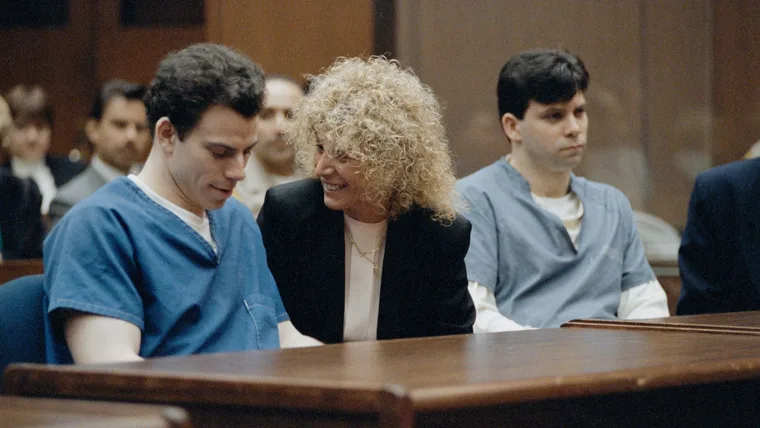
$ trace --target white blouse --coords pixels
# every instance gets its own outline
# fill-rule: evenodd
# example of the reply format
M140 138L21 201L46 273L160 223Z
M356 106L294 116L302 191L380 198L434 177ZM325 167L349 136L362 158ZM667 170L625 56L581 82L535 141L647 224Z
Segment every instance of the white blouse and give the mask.
M380 292L387 226L387 220L376 223L363 223L344 215L345 229L345 293L343 338L345 342L354 341L375 340L377 336L377 327ZM365 257L361 255L360 251L364 253Z

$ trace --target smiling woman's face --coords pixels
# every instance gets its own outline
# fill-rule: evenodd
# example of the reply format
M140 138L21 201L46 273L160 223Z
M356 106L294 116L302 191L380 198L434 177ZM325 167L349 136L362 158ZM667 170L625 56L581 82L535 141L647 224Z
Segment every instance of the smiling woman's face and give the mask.
M381 221L389 216L385 213L380 213L377 206L362 198L366 182L360 171L359 161L340 156L333 157L328 154L329 148L324 147L330 142L318 141L315 157L315 174L322 184L324 195L324 202L327 207L333 210L343 211L348 216L356 220L367 223L373 223Z

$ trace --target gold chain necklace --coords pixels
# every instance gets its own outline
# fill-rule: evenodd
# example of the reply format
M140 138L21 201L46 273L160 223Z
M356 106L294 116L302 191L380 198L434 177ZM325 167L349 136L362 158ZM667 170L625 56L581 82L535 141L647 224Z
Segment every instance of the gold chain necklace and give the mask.
M357 250L360 256L371 263L372 263L373 267L373 271L376 275L378 273L379 267L375 260L374 254L379 251L382 247L385 236L381 237L378 245L375 249L368 251L362 251L358 245L355 241L350 230L344 222L344 227L349 237L351 243ZM373 257L367 257L372 253Z

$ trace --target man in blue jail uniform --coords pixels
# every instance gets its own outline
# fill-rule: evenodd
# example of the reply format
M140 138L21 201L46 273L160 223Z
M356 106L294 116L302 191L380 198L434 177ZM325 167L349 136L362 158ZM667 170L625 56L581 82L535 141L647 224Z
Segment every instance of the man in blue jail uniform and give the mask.
M465 215L472 223L471 245L466 258L470 290L477 309L476 332L504 331L532 327L556 327L574 318L638 318L668 316L666 296L646 260L628 200L616 188L573 175L572 171L580 163L587 144L588 121L585 96L590 76L578 56L564 51L541 49L516 54L503 66L498 79L497 90L500 123L512 153L460 181L457 187L468 203Z
M246 207L230 197L237 182L244 178L244 167L256 142L257 114L263 105L264 84L262 71L248 58L228 48L212 44L196 44L165 57L144 97L153 146L141 174L118 178L73 207L52 232L44 244L47 344L50 363L88 363L130 361L159 356L275 348L303 338L291 324L269 270L259 229Z

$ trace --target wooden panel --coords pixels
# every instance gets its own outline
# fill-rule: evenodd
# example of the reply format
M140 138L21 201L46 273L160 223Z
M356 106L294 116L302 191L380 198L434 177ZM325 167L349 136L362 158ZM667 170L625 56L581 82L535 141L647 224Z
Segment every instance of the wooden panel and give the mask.
M748 335L722 335L685 332L566 328L501 333L353 343L308 348L160 358L135 363L88 366L13 365L5 373L5 389L13 394L87 398L91 399L171 403L187 407L193 417L198 410L230 422L246 412L253 422L269 416L292 426L314 417L323 426L356 422L364 425L376 422L383 426L406 426L426 420L435 425L451 416L453 421L470 420L470 426L479 426L499 414L519 414L519 426L558 426L567 415L589 416L590 426L604 426L596 418L606 414L623 414L627 427L659 419L663 425L677 423L683 415L680 407L661 404L683 401L707 407L721 396L738 404L735 413L699 413L712 422L723 420L752 420L760 409L756 394L760 378L760 342Z
M169 52L181 49L191 44L204 41L204 26L188 26L184 27L168 26L133 27L122 27L119 22L119 0L98 0L98 19L96 53L97 63L95 78L97 82L96 88L104 82L116 78L148 84L155 73L158 64Z
M20 428L27 427L31 428L52 427L92 427L130 427L153 428L186 427L190 426L187 413L180 408L118 403L92 402L84 401L0 396L0 426Z
M760 66L760 8L755 0L742 0L720 1L713 2L714 14L713 87L714 107L713 114L715 119L712 150L713 164L718 165L740 159L754 142L760 140L760 86L757 82L756 74Z
M55 123L52 135L51 152L67 154L70 149L89 109L89 97L92 92L92 77L95 65L93 46L94 25L95 27L93 0L69 0L69 18L67 26L38 29L26 28L0 29L0 58L4 58L0 78L0 90L3 94L13 85L21 83L42 85L50 94L54 105Z
M320 0L316 1L286 0L275 2L265 2L250 0L206 0L206 33L208 40L232 46L245 52L268 72L282 73L299 78L308 73L316 74L323 68L329 65L339 56L366 56L373 53L374 7L372 0Z
M658 280L666 294L668 303L669 313L673 315L676 314L677 305L681 290L681 280L679 275L657 275Z
M710 143L712 127L711 100L711 0L702 0L687 2L675 2L668 0L647 0L645 4L644 51L642 66L645 76L644 113L640 119L645 130L643 139L651 182L651 190L647 205L647 211L682 229L685 224L689 196L697 173L710 166Z
M736 334L760 336L760 311L747 311L742 312L707 314L680 316L673 316L665 318L657 318L637 320L592 320L588 319L571 321L562 326L566 327L607 328L618 329L651 330L687 331L704 333L725 334Z
M0 285L4 284L4 283L19 277L43 273L43 263L42 259L31 259L27 260L7 260L0 263Z

